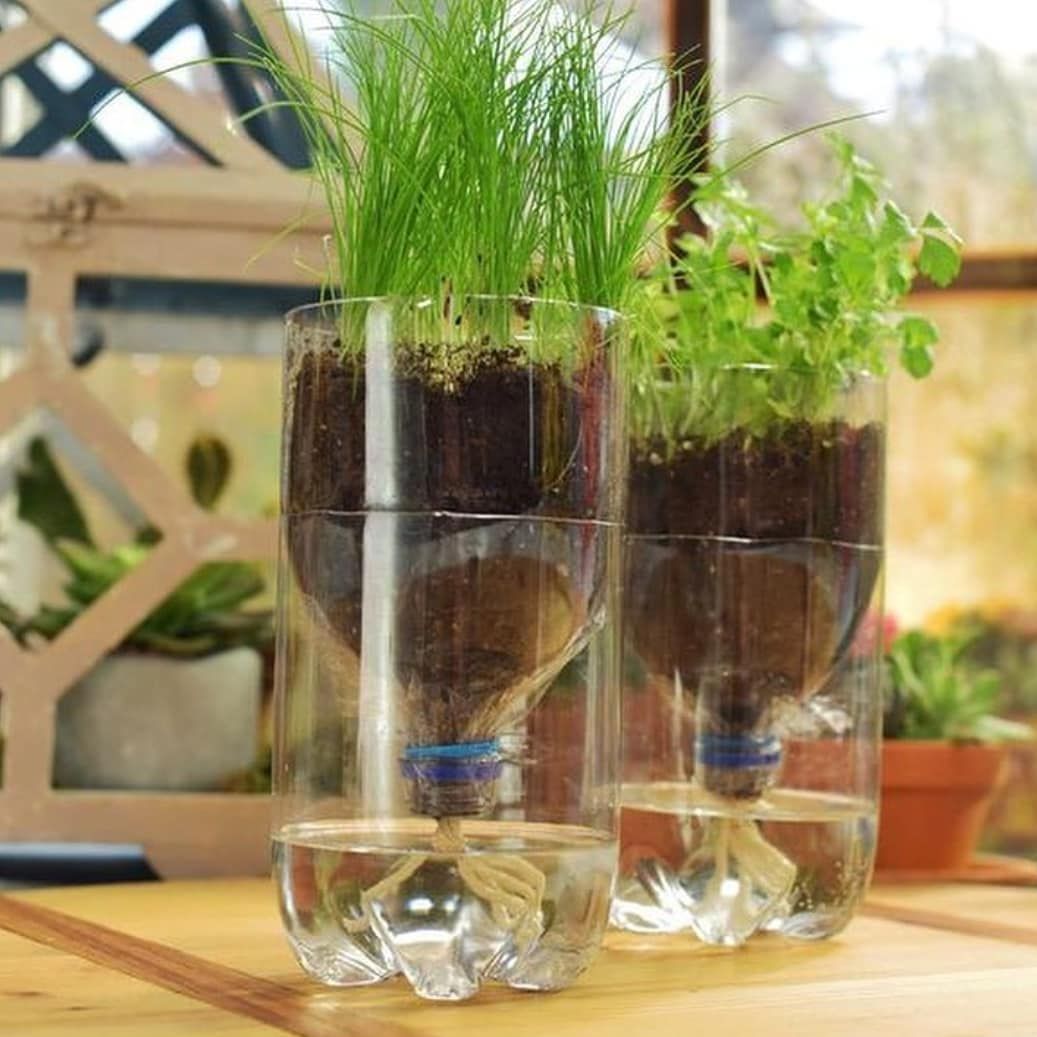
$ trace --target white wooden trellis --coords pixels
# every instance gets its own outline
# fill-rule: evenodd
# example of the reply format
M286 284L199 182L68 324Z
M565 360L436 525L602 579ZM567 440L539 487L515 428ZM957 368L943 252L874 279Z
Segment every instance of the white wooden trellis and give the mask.
M156 870L166 875L260 872L268 867L268 801L265 796L53 790L51 776L57 701L202 563L216 559L272 558L277 535L273 521L246 522L211 515L197 508L187 493L138 447L108 410L88 390L70 360L77 279L84 276L120 276L309 286L323 263L322 238L327 228L319 207L310 221L286 238L280 233L315 205L305 176L290 172L246 136L229 132L218 112L168 79L139 81L153 72L143 52L117 41L98 26L94 17L113 0L19 0L29 19L0 36L0 76L62 38L142 101L177 133L199 144L222 165L218 168L133 167L103 163L71 166L24 159L0 159L0 269L25 272L28 284L23 364L0 384L0 435L9 434L25 417L50 410L103 465L163 536L146 560L95 603L53 641L35 651L23 650L5 631L0 634L0 690L5 747L0 804L0 840L84 840L142 844ZM271 39L290 57L289 31L262 0L243 0Z

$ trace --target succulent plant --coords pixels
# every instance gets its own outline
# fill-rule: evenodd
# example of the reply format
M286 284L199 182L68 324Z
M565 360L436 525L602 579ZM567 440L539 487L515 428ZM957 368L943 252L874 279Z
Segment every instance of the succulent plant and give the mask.
M913 629L900 635L892 645L886 660L884 735L887 739L905 739L995 742L1030 740L1034 735L1027 725L1007 720L995 714L1000 686L1000 676L996 671L975 666L966 656L972 638L959 634L940 636Z
M44 604L31 616L24 617L0 599L0 621L21 644L28 644L36 637L53 640L84 611L146 558L160 535L149 525L138 530L134 542L105 552L95 544L80 505L64 479L43 437L29 443L26 463L18 473L19 518L36 529L62 563L68 575L63 588L67 601L59 605ZM264 591L265 580L256 566L245 561L210 562L201 566L125 637L121 647L179 657L198 657L240 646L264 647L273 636L269 610L245 610L244 604ZM200 506L211 507L218 499L232 470L228 447L212 437L201 437L189 448L187 464L193 495Z

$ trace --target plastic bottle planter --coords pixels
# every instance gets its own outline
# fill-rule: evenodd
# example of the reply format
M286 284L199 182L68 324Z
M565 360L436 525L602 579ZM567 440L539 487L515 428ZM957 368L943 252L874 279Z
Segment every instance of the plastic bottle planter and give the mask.
M566 986L587 966L601 942L616 865L618 646L612 627L620 545L619 512L625 439L616 363L622 349L619 320L609 312L522 300L474 298L452 312L427 302L362 300L296 311L289 319L286 369L280 589L275 856L284 922L300 963L313 977L336 985L368 984L402 973L422 996L454 1000L471 996L486 979L536 991ZM581 722L562 746L537 737L536 716L562 694L582 702ZM560 756L576 760L561 797L545 795L537 774Z
M884 385L864 376L835 391L767 369L734 367L693 396L684 387L662 385L633 438L626 546L623 731L625 745L620 876L612 916L616 925L638 931L690 931L709 943L738 945L763 927L806 939L830 936L845 926L866 886L874 856L883 544ZM808 419L775 418L778 411L816 415Z

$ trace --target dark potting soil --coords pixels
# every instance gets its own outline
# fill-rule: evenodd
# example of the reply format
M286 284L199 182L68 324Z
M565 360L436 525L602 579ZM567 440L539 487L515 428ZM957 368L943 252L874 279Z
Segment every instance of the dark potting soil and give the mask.
M813 425L803 422L783 426L765 437L749 438L738 431L713 444L690 440L671 449L659 441L640 445L633 453L629 482L626 617L626 643L649 672L672 680L676 674L697 705L687 722L721 736L770 734L775 703L816 693L847 654L871 600L880 570L883 521L884 432L877 423L856 427L839 421ZM768 777L767 768L706 773L707 787L723 795L757 796Z
M766 436L749 439L738 430L709 445L692 439L676 445L657 440L638 445L632 453L629 482L628 531L640 535L660 534L775 539L813 538L857 545L881 545L883 532L884 432L878 423L858 426L836 421L817 424L802 422L784 424Z
M530 365L512 351L484 352L456 384L435 384L421 368L420 360L396 374L393 382L398 498L394 508L403 511L443 510L476 515L533 514L596 518L601 488L595 481L597 473L569 463L580 447L581 424L571 418L580 406L581 387L554 365ZM359 512L365 508L365 424L366 386L363 364L328 352L305 354L295 378L284 508L285 512Z

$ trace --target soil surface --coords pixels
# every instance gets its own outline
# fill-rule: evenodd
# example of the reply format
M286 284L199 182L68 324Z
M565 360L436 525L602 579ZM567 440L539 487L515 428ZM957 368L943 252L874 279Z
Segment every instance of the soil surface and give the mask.
M841 422L815 424L800 422L786 425L767 436L750 440L737 431L710 445L692 440L673 446L657 441L639 445L632 454L629 484L628 529L630 533L782 539L809 537L858 545L881 545L883 536L884 431L877 423L857 427Z

